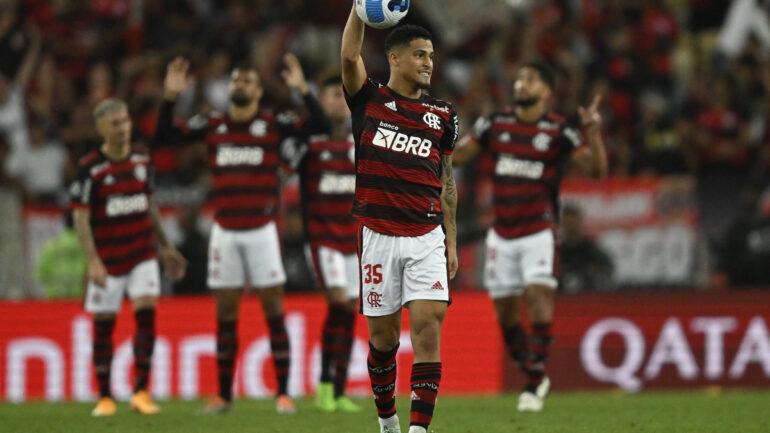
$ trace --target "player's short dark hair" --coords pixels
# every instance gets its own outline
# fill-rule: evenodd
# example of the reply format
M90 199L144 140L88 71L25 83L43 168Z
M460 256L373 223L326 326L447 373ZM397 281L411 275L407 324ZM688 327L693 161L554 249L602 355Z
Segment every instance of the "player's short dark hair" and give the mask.
M254 72L258 74L258 70L256 68L250 61L246 60L242 60L236 63L235 63L232 69L233 73L235 71L250 72Z
M407 24L394 28L387 36L385 42L385 49L386 53L391 53L396 47L408 45L412 41L418 39L425 39L431 41L433 40L430 32L422 26Z
M321 84L321 90L331 86L341 86L343 82L341 76L339 75L334 75L324 79Z
M530 61L522 64L520 68L529 68L533 69L537 71L542 81L547 84L549 88L554 88L556 80L555 72L551 67L544 63L539 61Z

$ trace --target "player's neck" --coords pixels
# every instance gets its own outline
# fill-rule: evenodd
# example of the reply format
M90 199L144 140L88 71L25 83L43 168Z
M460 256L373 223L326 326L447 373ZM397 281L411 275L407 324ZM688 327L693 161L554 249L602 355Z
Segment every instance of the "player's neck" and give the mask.
M228 111L229 117L234 121L238 122L242 122L250 120L256 115L259 109L259 102L255 102L246 106L240 107L233 104L230 104Z
M341 140L346 139L350 132L347 123L347 119L336 119L332 121L331 138L335 140Z
M399 95L409 99L419 99L422 95L422 89L415 83L411 83L399 78L392 73L388 83L387 87Z
M514 108L514 112L518 120L527 123L534 123L539 120L546 114L547 110L544 104L540 103L527 107L517 106Z
M125 160L128 156L131 150L130 144L116 143L104 142L101 147L102 153L106 156L108 160L115 161L120 161Z

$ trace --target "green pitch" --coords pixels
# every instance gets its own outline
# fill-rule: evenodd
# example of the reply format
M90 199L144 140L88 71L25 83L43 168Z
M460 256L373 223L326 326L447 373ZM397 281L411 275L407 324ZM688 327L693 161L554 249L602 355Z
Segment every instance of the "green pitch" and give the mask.
M722 393L643 393L635 395L608 393L557 393L548 398L545 411L538 414L520 414L515 411L517 395L495 397L440 397L431 429L438 433L495 433L588 432L593 433L656 432L736 432L745 433L770 431L770 392L745 392L731 391ZM274 412L272 401L237 400L231 414L212 416L197 415L204 402L173 401L159 402L164 413L154 416L140 416L130 412L127 403L119 403L117 415L111 418L95 419L90 417L91 404L77 403L30 403L18 405L0 404L0 432L122 432L207 433L211 432L340 433L375 433L379 431L372 401L358 400L367 410L360 414L322 414L313 409L312 399L298 400L298 412L293 415L279 415ZM409 402L401 398L397 403L404 433L408 432Z

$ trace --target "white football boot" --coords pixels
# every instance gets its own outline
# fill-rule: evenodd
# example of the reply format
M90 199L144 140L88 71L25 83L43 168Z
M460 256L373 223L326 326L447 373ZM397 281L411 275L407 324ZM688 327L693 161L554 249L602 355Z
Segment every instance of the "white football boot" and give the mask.
M401 431L398 416L394 415L391 417L386 419L378 418L380 426L380 433L401 433Z

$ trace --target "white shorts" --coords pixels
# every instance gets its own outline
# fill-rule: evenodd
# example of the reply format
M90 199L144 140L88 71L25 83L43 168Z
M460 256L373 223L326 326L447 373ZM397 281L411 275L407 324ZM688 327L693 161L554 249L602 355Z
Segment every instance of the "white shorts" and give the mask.
M85 310L94 313L116 313L120 310L125 293L132 299L147 296L160 296L160 273L157 259L150 259L137 264L129 273L119 276L108 275L104 288L88 280L85 301Z
M440 226L425 235L412 237L392 236L379 233L364 226L361 233L360 247L361 309L365 316L383 316L397 312L404 305L413 300L435 300L449 302L450 296L444 232Z
M282 261L280 243L275 222L270 222L258 228L249 230L230 230L222 228L219 224L214 223L211 230L208 264L208 285L210 289L223 289L242 288L246 286L247 272L251 287L258 289L282 285L287 281Z
M554 288L558 287L554 269L555 259L555 242L553 232L549 230L545 230L519 238L509 239L499 236L493 229L489 229L486 241L486 260L484 274L484 285L493 299L521 295L527 286L538 285Z
M359 278L359 264L357 254L345 254L335 249L324 246L313 247L306 245L306 255L308 255L308 263L312 262L315 272L315 274L322 289L327 290L333 288L343 288L349 299L358 299L360 287Z

